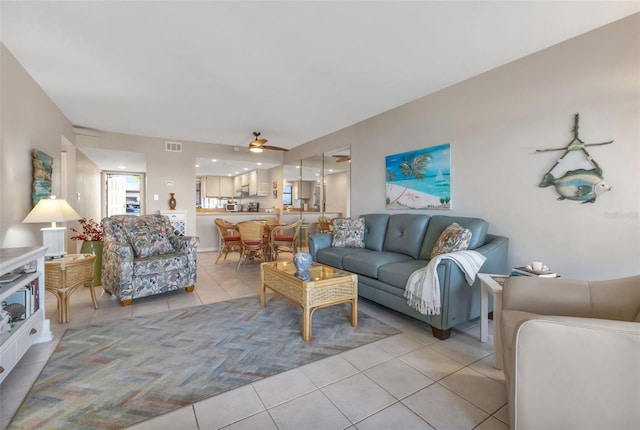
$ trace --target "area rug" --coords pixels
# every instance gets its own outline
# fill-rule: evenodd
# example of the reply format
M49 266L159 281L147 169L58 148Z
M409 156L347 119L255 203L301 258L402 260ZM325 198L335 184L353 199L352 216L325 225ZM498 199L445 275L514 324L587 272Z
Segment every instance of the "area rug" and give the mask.
M302 313L299 307L279 297L271 297L265 308L261 308L255 296L224 302L74 328L67 331L10 424L11 429L57 428L62 429L120 429L252 382L394 335L399 331L363 313L358 313L358 324L355 328L350 325L350 306L346 304L316 310L313 317L313 338L309 343L302 340L300 333Z

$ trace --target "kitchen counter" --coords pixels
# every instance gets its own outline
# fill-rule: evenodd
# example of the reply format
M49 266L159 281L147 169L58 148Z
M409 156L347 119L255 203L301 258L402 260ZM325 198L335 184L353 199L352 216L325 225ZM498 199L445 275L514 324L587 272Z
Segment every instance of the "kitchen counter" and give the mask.
M234 224L239 222L253 220L265 220L269 218L278 218L282 224L289 224L298 221L301 217L304 221L303 230L302 234L306 237L307 234L313 234L316 230L317 221L321 213L317 212L285 212L281 214L277 211L272 213L267 213L263 211L257 212L226 212L221 209L198 209L196 215L196 234L200 239L199 252L217 251L219 239L217 229L214 222L214 218L220 218ZM327 218L333 218L342 216L342 213L324 213Z

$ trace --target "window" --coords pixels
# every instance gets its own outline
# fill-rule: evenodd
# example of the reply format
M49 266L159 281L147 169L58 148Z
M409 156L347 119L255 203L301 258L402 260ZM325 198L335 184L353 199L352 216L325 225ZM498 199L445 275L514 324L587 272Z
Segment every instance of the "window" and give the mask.
M284 185L283 188L283 205L292 205L292 186L290 185Z

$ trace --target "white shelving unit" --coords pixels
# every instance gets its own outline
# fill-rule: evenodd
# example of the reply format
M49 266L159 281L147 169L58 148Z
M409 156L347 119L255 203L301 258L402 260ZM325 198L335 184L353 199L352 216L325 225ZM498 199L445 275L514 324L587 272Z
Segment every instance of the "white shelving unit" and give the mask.
M180 236L186 236L186 211L179 211L173 210L171 211L160 211L161 215L167 216L171 223L175 233Z
M4 301L19 289L36 281L38 292L38 310L31 314L26 320L17 322L10 333L0 334L0 384L5 379L32 344L51 341L53 337L50 328L50 322L45 317L44 261L44 257L47 249L46 247L25 247L21 248L0 248L0 275L23 272L19 277L11 282L0 284L0 302ZM35 267L35 271L20 269L26 266Z

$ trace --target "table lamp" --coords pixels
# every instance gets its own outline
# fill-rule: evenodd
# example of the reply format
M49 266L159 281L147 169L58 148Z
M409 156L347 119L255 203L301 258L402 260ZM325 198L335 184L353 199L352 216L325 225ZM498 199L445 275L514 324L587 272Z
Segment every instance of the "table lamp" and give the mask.
M42 198L25 218L22 223L46 223L51 222L51 227L47 227L40 229L43 233L43 245L49 248L45 256L48 258L53 258L65 255L65 233L66 227L57 227L56 222L67 222L77 220L81 218L75 210L63 199L58 199L53 195L48 198Z

